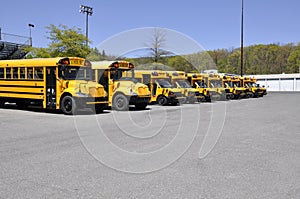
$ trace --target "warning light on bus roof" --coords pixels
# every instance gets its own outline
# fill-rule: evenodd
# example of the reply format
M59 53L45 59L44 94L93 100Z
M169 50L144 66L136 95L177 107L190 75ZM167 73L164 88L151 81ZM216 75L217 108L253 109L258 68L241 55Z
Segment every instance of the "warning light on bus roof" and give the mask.
M68 65L70 64L69 58L64 58L59 60L59 64Z
M129 68L132 69L134 68L134 65L131 63L129 63Z
M118 62L115 62L111 64L110 67L118 68L119 66Z

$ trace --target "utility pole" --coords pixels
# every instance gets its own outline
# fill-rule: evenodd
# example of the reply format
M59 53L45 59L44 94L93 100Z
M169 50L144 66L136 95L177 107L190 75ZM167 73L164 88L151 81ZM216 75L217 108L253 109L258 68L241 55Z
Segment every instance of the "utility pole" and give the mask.
M29 28L30 40L30 46L32 46L32 41L31 28L34 28L34 25L32 24L28 24Z
M244 27L243 29L244 21L244 0L242 0L242 9L241 24L241 67L240 65L241 69L241 78L243 75L243 63L244 65L243 59L244 55L243 57L244 52L243 41L243 31Z
M88 6L81 5L80 8L79 12L85 14L86 14L86 46L88 46L88 16L92 16L93 12L93 8Z

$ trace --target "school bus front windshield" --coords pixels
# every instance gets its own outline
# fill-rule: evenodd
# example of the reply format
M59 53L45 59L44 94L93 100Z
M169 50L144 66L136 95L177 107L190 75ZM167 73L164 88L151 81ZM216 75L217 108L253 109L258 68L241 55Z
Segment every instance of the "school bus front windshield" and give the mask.
M203 81L196 81L195 83L201 88L207 88L207 84Z
M134 69L120 69L116 68L118 69L111 69L110 75L111 73L111 79L115 80L124 81L132 81L136 83L137 82L138 82L137 78L136 80L134 74Z
M185 80L177 80L176 82L178 83L181 88L192 88L190 84Z
M170 82L169 82L165 79L156 79L155 82L161 86L163 88L172 88L173 87Z
M87 81L92 80L92 70L89 68L84 67L70 66L60 66L59 69L58 77L65 80L85 80Z
M234 86L232 82L226 82L227 85L231 88L235 87Z
M244 84L246 85L244 86L250 87L248 88L252 87L252 83L248 82Z
M233 82L233 86L236 87L241 87L240 84L240 82Z
M210 82L211 86L216 88L221 87L222 83L221 84L221 80L211 80Z

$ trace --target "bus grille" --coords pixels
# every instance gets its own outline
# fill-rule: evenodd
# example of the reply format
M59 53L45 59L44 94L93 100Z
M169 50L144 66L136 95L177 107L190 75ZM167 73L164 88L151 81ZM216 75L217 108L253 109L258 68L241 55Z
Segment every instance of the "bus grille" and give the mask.
M97 89L93 87L91 88L89 88L89 92L90 96L95 97L104 97L105 96L104 89L103 88L99 88Z
M174 92L174 94L178 97L180 97L185 96L180 92Z
M138 94L141 95L148 95L149 93L149 91L147 87L139 87L138 90Z

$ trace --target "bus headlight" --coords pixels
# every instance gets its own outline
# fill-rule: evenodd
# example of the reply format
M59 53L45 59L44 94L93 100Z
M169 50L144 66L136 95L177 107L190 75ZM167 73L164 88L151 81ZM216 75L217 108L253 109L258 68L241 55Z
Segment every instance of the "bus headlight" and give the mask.
M75 97L88 97L88 95L84 93L80 92L76 92L75 95Z

